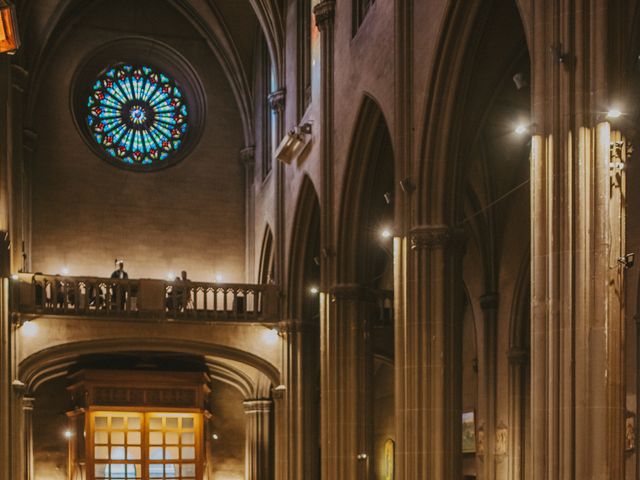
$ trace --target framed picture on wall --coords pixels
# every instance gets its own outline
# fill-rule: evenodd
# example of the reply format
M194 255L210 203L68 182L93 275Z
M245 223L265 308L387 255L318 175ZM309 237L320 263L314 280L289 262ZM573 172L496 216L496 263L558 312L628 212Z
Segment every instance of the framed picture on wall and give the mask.
M463 411L462 416L462 453L476 453L476 443L475 420L475 411L472 409Z

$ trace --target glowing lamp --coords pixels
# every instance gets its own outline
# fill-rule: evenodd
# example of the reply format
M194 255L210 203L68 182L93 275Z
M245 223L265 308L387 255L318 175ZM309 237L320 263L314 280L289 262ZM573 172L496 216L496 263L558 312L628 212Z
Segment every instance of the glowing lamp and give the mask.
M28 321L23 324L21 328L22 332L23 335L27 337L34 337L38 335L38 325L32 322L32 321Z
M390 230L385 228L381 232L381 236L386 239L391 237L392 235Z
M616 109L612 109L607 112L607 117L610 118L619 118L622 114L622 112L620 110Z
M64 436L66 439L70 439L72 436L72 432L69 430L65 430L64 432Z
M268 345L272 346L277 344L279 339L279 334L278 330L274 328L275 329L270 329L263 332L263 342L267 345Z
M527 132L527 127L523 125L518 125L515 130L515 133L519 135L521 135Z
M315 287L311 287L309 290L311 294L315 295L319 293L319 289L318 288L314 286Z
M20 46L21 42L18 30L18 24L16 16L15 6L7 0L0 0L0 53L14 54Z

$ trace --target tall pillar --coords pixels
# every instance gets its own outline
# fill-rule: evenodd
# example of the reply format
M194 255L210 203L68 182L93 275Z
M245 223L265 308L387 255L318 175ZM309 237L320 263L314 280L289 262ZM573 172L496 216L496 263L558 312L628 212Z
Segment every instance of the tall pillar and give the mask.
M272 400L258 399L253 400L247 400L243 403L245 411L246 425L246 436L245 440L246 444L245 457L245 480L273 480L274 476L272 444L271 415L273 404Z
M323 424L322 441L322 480L363 480L371 478L373 467L370 463L372 459L372 404L371 400L372 362L370 321L372 317L370 308L373 303L370 290L358 285L338 285L331 288L331 300L328 306L329 311L322 314L322 355L321 359L322 381L322 420Z
M0 460L0 480L13 480L12 467L13 451L15 447L12 436L14 417L12 380L13 376L12 347L12 338L13 330L8 307L8 294L9 280L0 278Z
M310 322L297 320L288 320L280 323L280 331L284 338L283 370L284 374L286 419L286 440L287 460L286 468L288 480L318 480L317 475L319 463L318 453L319 439L318 424L319 406L316 392L319 353L317 343L318 327Z
M526 372L529 359L529 352L521 346L512 346L508 352L509 370L509 418L508 456L507 454L508 467L507 478L514 480L522 480L526 479L525 462L527 457L526 446L526 434L525 423L527 414L526 395L526 385L527 377Z
M485 439L485 448L483 461L484 469L484 478L491 480L496 479L496 462L495 447L496 419L497 371L496 353L497 347L497 317L499 301L498 293L489 292L480 297L480 304L482 311L482 343L479 347L480 358L480 394L481 402L484 408L481 416L484 423Z
M34 476L33 442L33 411L35 403L35 397L26 395L21 398L22 403L23 429L23 449L22 453L24 465L24 477L23 475L24 480L33 480Z
M531 363L532 375L532 476L533 480L554 479L624 479L624 393L622 361L624 338L621 291L624 268L616 259L624 254L624 237L616 226L624 211L621 201L625 188L617 180L625 175L610 164L611 127L602 113L608 107L608 10L614 2L603 0L531 1L532 93L533 130L531 163L532 325Z
M397 478L405 480L458 479L461 474L461 337L463 294L461 268L464 245L461 231L443 225L415 227L411 233L411 251L407 251L406 238L397 238L395 242L395 277L403 281L396 284L395 363L396 380Z

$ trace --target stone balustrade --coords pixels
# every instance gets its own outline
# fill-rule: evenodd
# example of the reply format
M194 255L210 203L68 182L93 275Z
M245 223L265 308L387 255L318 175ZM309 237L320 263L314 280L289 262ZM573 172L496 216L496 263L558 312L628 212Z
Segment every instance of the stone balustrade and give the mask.
M171 281L151 279L117 279L93 277L78 277L23 273L12 277L12 311L20 314L45 315L70 315L90 317L133 317L153 319L244 322L278 322L278 288L272 285L212 283L175 280Z

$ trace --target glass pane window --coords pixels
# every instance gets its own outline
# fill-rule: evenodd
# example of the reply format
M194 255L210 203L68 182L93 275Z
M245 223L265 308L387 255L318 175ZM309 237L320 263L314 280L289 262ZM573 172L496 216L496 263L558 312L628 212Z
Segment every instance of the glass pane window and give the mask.
M149 412L144 413L130 412L93 412L91 416L91 434L88 438L93 467L89 469L89 478L94 480L133 479L139 480L158 479L195 480L199 478L197 465L201 464L199 430L201 422L201 414Z

